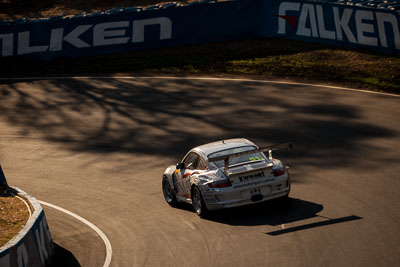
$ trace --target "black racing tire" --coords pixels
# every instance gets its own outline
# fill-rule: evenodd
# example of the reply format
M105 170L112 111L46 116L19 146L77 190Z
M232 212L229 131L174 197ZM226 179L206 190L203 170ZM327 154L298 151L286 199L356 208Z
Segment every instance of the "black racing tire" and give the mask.
M171 206L174 207L176 206L178 202L175 194L172 190L169 180L168 181L167 177L164 177L162 181L162 189L165 201Z
M201 193L198 187L196 186L195 185L192 189L192 204L196 214L202 218L206 217L209 213L209 212L204 201Z

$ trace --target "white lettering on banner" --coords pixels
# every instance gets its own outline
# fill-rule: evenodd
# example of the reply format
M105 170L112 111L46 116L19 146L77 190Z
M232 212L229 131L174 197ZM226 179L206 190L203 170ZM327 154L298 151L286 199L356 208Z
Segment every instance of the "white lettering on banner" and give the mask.
M311 36L311 32L313 37L318 37L317 27L316 22L316 18L314 9L314 5L310 4L303 4L300 15L298 28L297 31L297 35L306 36ZM311 29L307 28L306 27L306 21L309 16L311 27Z
M381 45L384 47L388 47L387 42L385 28L384 22L390 23L391 27L392 26L394 38L395 46L398 49L400 49L400 36L399 27L397 27L397 23L398 23L396 18L393 14L377 12L376 14L378 27L378 30L380 38Z
M11 255L8 254L4 255L4 256L0 258L0 266L10 266L10 256Z
M353 34L348 25L349 22L353 11L354 10L345 8L342 14L342 15L341 19L339 15L339 10L337 7L333 7L333 11L336 29L337 37L338 40L342 41L343 40L342 33L342 29L346 35L347 39L352 43L357 43L357 42Z
M378 42L377 39L378 38L365 36L364 33L375 33L373 24L364 23L363 21L366 20L374 20L373 13L369 11L359 10L357 10L355 14L356 23L357 27L357 31L358 43L360 44L373 46L377 46Z
M25 246L25 244L21 244L17 249L17 262L19 267L27 267L28 265L28 254L27 250Z
M72 45L78 48L81 48L90 47L90 45L80 39L79 36L85 32L93 26L91 25L82 25L78 26L67 35L63 38L63 40L68 42ZM60 40L61 42L63 41L61 40Z
M321 38L332 39L334 40L336 37L336 33L333 31L326 30L325 25L324 19L322 6L320 5L316 5L317 17L319 29L319 33Z
M11 33L7 34L4 34L0 35L0 40L2 41L1 46L1 51L0 49L1 55L2 56L12 56L13 54L13 39L14 35Z
M280 34L285 34L286 32L286 23L285 19L286 15L286 11L299 11L300 9L300 3L286 2L282 2L279 7L278 32Z
M63 41L65 41L78 48L81 48L90 47L90 45L80 39L79 36L85 32L93 26L91 25L82 25L78 26L74 29L68 34L64 37L64 29L62 28L52 29L51 31L50 40L49 51L61 51L62 47Z
M129 26L129 21L119 21L121 22L117 22L101 23L96 25L93 30L93 46L100 46L116 44L123 44L128 42L129 38L130 37L120 37L125 35L126 34L126 30L125 29L115 30L108 30L111 29L127 27ZM111 37L116 37L118 36L121 38L113 38Z
M144 30L145 26L152 25L160 25L160 40L169 39L173 38L172 37L172 23L170 19L165 17L161 17L157 18L141 20L137 20L133 22L133 34L132 43L144 42Z
M20 32L18 35L18 54L20 55L38 52L43 52L47 50L48 48L48 46L30 46L30 32L28 31L24 31L26 32Z
M44 237L45 232L44 234L43 219L39 224L36 230L35 231L36 240L39 253L42 264L43 266L45 263L46 259L48 259L48 252L46 248L46 245Z
M55 29L52 29L51 31L50 40L49 51L61 51L62 49L63 34L64 30L63 28L59 28Z
M301 3L291 2L282 2L279 6L279 15L273 15L278 17L278 34L286 34L286 30L289 24L296 34L296 35L314 38L319 38L342 41L346 38L348 42L363 45L375 47L379 45L386 48L393 44L388 44L388 37L386 31L393 33L392 37L389 42L393 42L395 48L400 50L400 34L398 18L394 14L387 12L378 12L371 10L348 8L342 8L340 12L339 6L331 6L331 12L330 16L325 16L325 12L329 11L329 6L324 7L320 4ZM326 25L334 25L334 29L327 29ZM331 18L332 21L327 21L326 18ZM354 28L349 26L354 24Z
M127 28L131 25L129 21L121 21L102 23L91 25L80 25L71 30L68 34L64 35L65 31L64 28L59 28L51 29L50 32L49 45L31 46L30 42L31 32L27 31L16 33L18 37L17 48L17 54L21 55L40 52L51 51L62 51L64 41L77 48L88 48L94 46L102 46L128 43L129 39L132 38L132 43L139 43L145 41L145 30L146 26L157 25L160 27L160 31L159 40L172 39L172 21L166 17L159 17L155 18L140 20L136 20L132 22L133 28L131 37L126 35L127 31L123 28ZM14 33L0 34L0 53L2 57L10 56L14 56ZM87 31L93 27L93 41L91 45L80 38Z

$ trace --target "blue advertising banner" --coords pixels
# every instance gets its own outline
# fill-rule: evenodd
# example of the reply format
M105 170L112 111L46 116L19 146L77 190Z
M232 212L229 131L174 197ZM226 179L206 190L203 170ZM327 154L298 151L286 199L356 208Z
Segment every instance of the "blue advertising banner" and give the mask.
M139 11L135 9L127 9L117 13L69 18L59 18L8 25L0 25L0 38L1 56L23 56L38 57L42 59L58 57L74 57L87 56L108 53L117 53L127 51L209 42L246 38L255 36L250 26L255 24L255 20L259 11L256 6L257 1L229 1L227 2L202 4L163 9Z
M336 45L345 46L355 48L363 48L393 54L400 54L400 36L399 29L400 17L399 12L374 8L310 1L289 1L273 0L263 2L263 8L265 16L263 23L269 26L264 29L262 36L269 37L273 36L278 37Z
M388 54L400 54L400 35L399 31L400 15L397 11L312 1L252 0L238 0L234 1L214 2L175 7L148 9L129 8L107 13L98 13L67 18L55 18L26 22L0 23L0 57L21 56L44 60L59 57L79 57L110 53L118 53L136 50L145 50L164 47L263 37L276 37L322 43L338 46L345 46L355 48L364 48Z

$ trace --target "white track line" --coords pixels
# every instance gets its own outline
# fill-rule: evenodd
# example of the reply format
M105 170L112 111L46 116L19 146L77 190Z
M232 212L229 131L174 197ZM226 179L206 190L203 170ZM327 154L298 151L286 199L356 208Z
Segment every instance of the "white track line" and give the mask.
M0 81L14 81L21 80L19 81L34 80L51 80L74 79L155 79L178 80L199 80L222 81L228 81L251 82L267 83L276 84L299 85L304 86L321 87L339 90L351 91L365 93L383 95L395 97L400 97L400 95L387 93L379 92L357 89L326 85L322 84L316 84L296 82L284 81L274 81L253 79L235 78L229 78L207 77L184 77L162 76L137 76L139 77L131 76L114 76L69 76L61 77L63 76L53 77L34 77L12 78L0 78Z
M106 258L103 267L107 267L110 265L112 256L112 247L110 242L106 235L96 226L87 220L76 214L63 208L57 206L46 202L42 201L39 200L40 204L53 208L69 215L73 217L87 225L91 228L100 236L104 243L106 247Z

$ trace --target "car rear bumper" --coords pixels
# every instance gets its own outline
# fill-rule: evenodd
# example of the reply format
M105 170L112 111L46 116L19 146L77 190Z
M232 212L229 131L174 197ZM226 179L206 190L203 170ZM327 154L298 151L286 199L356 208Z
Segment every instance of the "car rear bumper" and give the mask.
M251 204L258 203L274 199L285 196L289 194L290 190L288 190L290 189L286 190L264 196L261 200L257 201L253 201L250 199L243 200L232 202L207 203L206 201L207 208L210 210L215 210L227 208L237 207Z
M214 210L226 208L236 207L245 205L257 203L277 198L282 197L289 194L290 190L290 179L289 175L285 175L280 179L278 179L273 183L268 184L260 186L261 185L247 187L239 190L231 187L213 191L211 192L203 192L203 198L206 205L209 210Z

